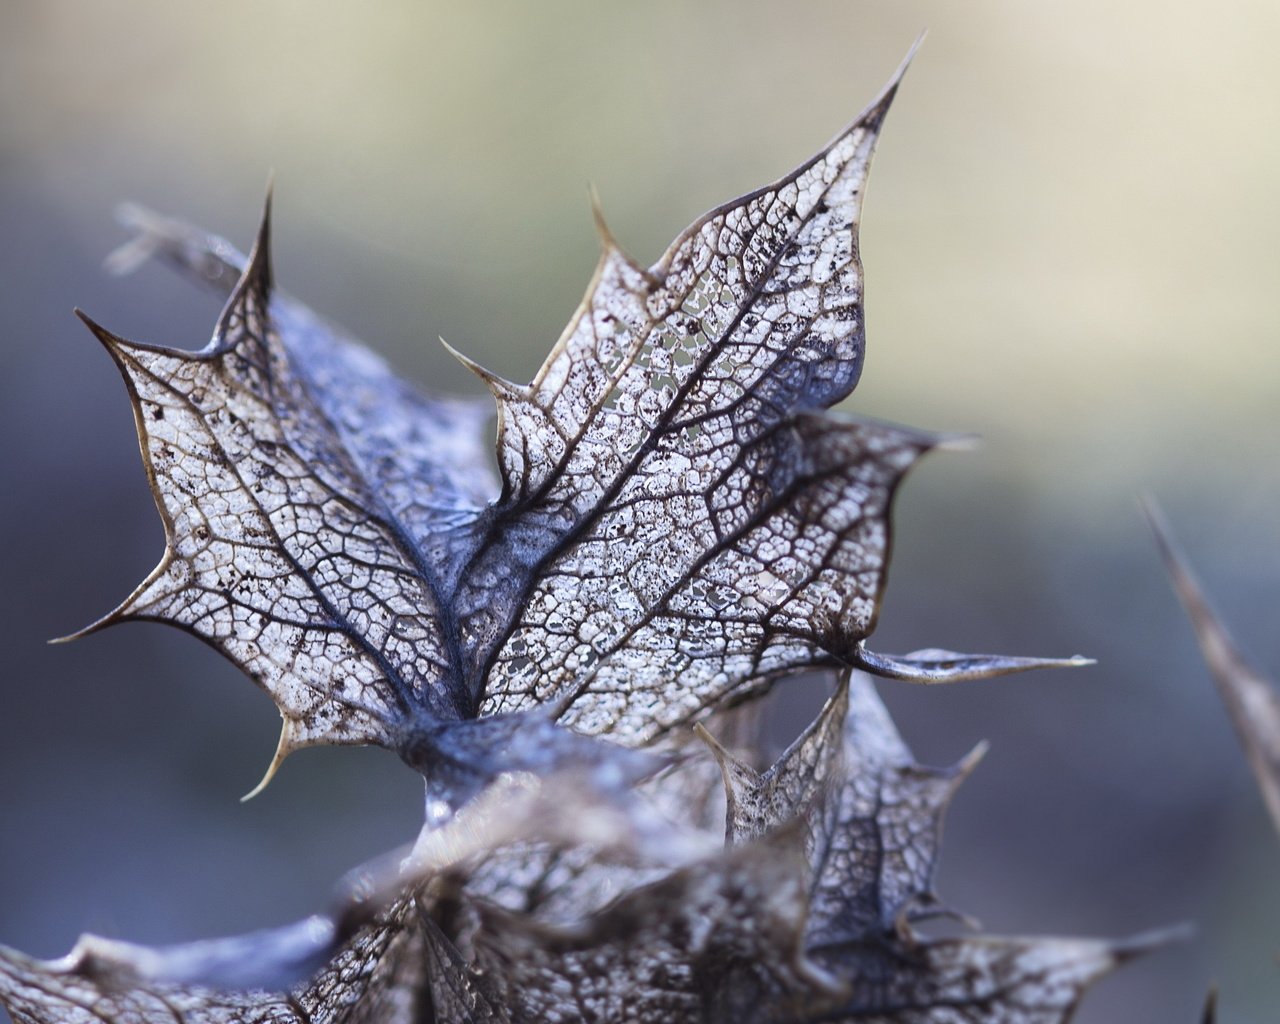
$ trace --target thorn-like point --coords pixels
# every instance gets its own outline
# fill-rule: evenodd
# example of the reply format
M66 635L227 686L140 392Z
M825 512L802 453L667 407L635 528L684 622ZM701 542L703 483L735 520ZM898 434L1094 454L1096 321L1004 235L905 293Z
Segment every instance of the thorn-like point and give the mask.
M633 272L647 280L652 284L656 284L656 279L652 270L643 266L633 258L619 242L609 227L605 217L599 195L593 183L588 183L589 200L593 221L601 247L601 258L596 274L600 273L602 268L612 259L622 262Z
M262 793L273 779L279 768L287 757L295 748L292 744L290 734L290 723L288 719L282 719L282 728L275 753L264 775L257 785L240 798L240 803L245 803Z
M1180 580L1187 580L1198 589L1195 579L1188 566L1187 560L1174 540L1172 530L1162 509L1152 494L1145 492L1139 496L1139 506L1155 538L1159 552L1177 588L1181 591Z
M990 742L984 739L978 742L957 764L955 768L958 777L962 780L968 777L982 761L990 750Z
M48 639L45 643L51 646L67 644L82 638L92 632L96 631L98 624L94 623L72 633Z
M51 645L60 645L70 643L101 631L110 626L129 620L131 614L127 611L131 598L100 618L69 634L49 639L47 643Z
M961 653L935 649L918 650L901 656L886 655L871 651L860 644L856 653L856 665L880 677L925 684L937 684L979 680L1036 669L1053 668L1075 668L1094 664L1093 660L1077 655L1067 658L1045 658Z
M1214 981L1208 990L1202 1012L1201 1024L1216 1024L1217 1016L1218 984Z
M449 344L444 338L440 336L439 341L446 351L465 368L477 376L494 395L499 398L510 397L519 391L518 386L494 373L476 362Z
M74 313L98 340L110 351L128 343L125 339L115 334L98 323L78 307L74 309Z
M271 224L274 186L274 172L268 177L261 218L253 249L251 250L245 272L245 280L254 280L264 295L269 294L274 282L271 260Z
M1178 924L1141 933L1115 942L1112 946L1112 952L1118 961L1122 962L1176 943L1185 942L1194 937L1196 929L1192 923L1185 922Z
M981 436L975 433L942 433L935 435L933 446L938 451L966 452L976 450L981 446L982 440Z
M928 29L922 29L911 45L883 91L886 95L891 96L900 84L923 44L928 33Z
M1139 499L1141 509L1152 531L1162 560L1175 592L1190 616L1203 645L1207 634L1221 632L1226 643L1225 631L1211 608L1202 588L1186 557L1174 539L1172 530L1158 503L1152 495L1143 493Z
M923 42L928 30L922 30L910 47L907 53L878 95L872 101L854 123L855 127L860 125L872 127L873 131L878 131L878 126L892 102L900 85Z
M723 767L727 761L733 761L732 755L725 748L702 723L696 723L693 727L693 732L698 739L704 743L718 763Z
M593 220L602 247L605 251L622 250L607 223L599 194L594 183L588 183L588 190L589 201Z

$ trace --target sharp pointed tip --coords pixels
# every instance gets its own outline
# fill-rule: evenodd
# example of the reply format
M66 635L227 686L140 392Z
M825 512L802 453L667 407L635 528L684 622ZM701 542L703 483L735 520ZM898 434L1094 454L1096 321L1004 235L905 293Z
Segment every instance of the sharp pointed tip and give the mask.
M495 396L499 398L508 397L518 392L518 386L487 369L448 343L442 336L437 339L447 352L465 368L477 376Z
M256 277L258 285L265 293L269 293L274 284L274 278L271 256L271 230L274 184L272 175L268 180L261 217L253 248L250 253L245 272L246 278Z
M1202 1011L1201 1024L1215 1024L1217 1017L1218 987L1217 982L1213 982L1208 989Z
M1175 593L1190 617L1204 647L1204 630L1225 632L1211 606L1189 560L1181 549L1160 506L1150 494L1145 493L1139 497L1140 506L1154 537L1157 549Z
M594 225L602 247L606 251L620 251L621 248L607 223L599 193L594 183L588 183L588 197Z
M1159 502L1150 491L1142 491L1137 497L1138 506L1151 529L1156 535L1158 540L1163 541L1167 540L1171 534L1168 521Z
M966 452L975 450L981 446L982 440L981 436L975 433L955 432L957 433L941 433L933 435L932 442L933 448L940 451Z
M104 347L110 352L114 352L120 348L129 344L127 340L114 333L97 322L81 309L76 307L74 313Z
M1180 577L1189 577L1190 573L1186 559L1181 552L1174 538L1173 532L1168 520L1158 502L1150 492L1142 492L1138 498L1139 507L1155 539L1158 551L1170 574L1176 580Z
M886 91L892 98L892 91L896 89L903 79L914 61L928 34L928 29L926 28L920 31L892 75Z
M1112 954L1121 962L1155 951L1174 944L1188 941L1196 935L1196 927L1191 922L1182 922L1175 925L1149 930L1112 943Z
M878 123L883 117L894 100L896 93L927 35L927 30L922 30L911 45L906 54L879 94L868 107L866 113L859 119L860 123L873 122L873 129L878 128Z
M104 333L109 333L95 321L92 317L79 307L74 307L73 312L78 319L96 335L100 335Z
M1091 658L1080 655L1074 655L1064 658L1036 657L1009 658L1010 664L1016 666L1015 671L1020 671L1044 669L1067 669L1089 667L1097 664L1096 659Z
M241 804L246 803L262 793L274 778L284 760L297 748L293 745L289 719L282 719L282 727L276 750L261 780L248 792L238 799Z
M696 723L693 727L694 734L710 751L716 759L722 766L730 756L724 747L702 723Z
M965 778L973 772L990 751L991 745L989 741L984 739L978 742L957 764L955 770L961 779Z
M902 61L898 75L901 76L913 61L928 36L929 28L922 28L909 48L907 53Z
M55 646L67 644L79 639L85 635L85 630L80 630L72 633L47 639L46 644L51 646Z
M46 640L49 645L63 645L82 639L128 619L128 614L123 605L106 615L71 633Z
M267 787L270 781L271 774L270 769L259 782L249 791L241 796L238 801L241 805L247 803L262 793Z

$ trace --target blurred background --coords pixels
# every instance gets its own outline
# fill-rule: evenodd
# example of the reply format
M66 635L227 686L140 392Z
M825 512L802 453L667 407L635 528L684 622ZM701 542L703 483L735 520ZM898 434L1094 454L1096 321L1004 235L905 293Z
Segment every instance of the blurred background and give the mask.
M596 259L587 183L597 186L614 233L645 263L702 210L787 172L851 119L875 93L923 28L930 34L900 94L881 142L864 215L869 358L851 410L925 427L981 433L978 451L930 457L901 493L896 559L875 648L896 653L922 647L1098 658L1098 667L941 689L881 688L921 761L946 765L986 738L993 749L952 807L939 888L993 932L1116 935L1192 920L1196 936L1109 977L1085 1001L1079 1021L1194 1021L1209 982L1220 983L1224 1022L1275 1021L1280 1002L1280 849L1135 506L1140 491L1158 496L1219 609L1259 665L1280 674L1280 411L1280 197L1280 8L1269 0L1037 3L1010 0L619 5L263 2L45 1L0 5L0 650L0 941L44 957L63 954L82 930L154 943L275 925L313 911L347 867L412 837L421 818L420 786L390 753L327 749L296 754L262 797L240 806L274 750L278 719L268 700L201 643L159 626L126 626L63 648L44 645L114 607L159 559L163 537L139 463L128 401L109 359L70 314L74 305L133 339L197 348L209 337L218 302L158 267L110 280L100 259L125 237L111 219L116 202L132 198L249 244L269 171L276 179L276 274L282 286L366 339L410 379L444 390L477 390L435 341L438 335L510 379L528 380L578 301ZM779 688L779 728L797 728L815 695Z

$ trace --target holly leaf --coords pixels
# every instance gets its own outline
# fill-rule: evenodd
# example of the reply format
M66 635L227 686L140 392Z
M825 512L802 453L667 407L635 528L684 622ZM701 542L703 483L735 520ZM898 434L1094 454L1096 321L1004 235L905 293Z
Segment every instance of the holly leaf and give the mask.
M506 775L494 782L445 823L422 834L412 850L397 851L349 873L331 910L286 926L241 936L154 948L87 935L61 960L41 963L0 946L0 994L19 1021L79 1020L157 1019L166 1005L192 1020L310 1020L315 1016L399 1021L425 1000L443 1021L506 1020L507 1008L517 1006L497 985L511 985L464 959L454 942L487 942L491 955L536 934L547 948L607 935L614 940L636 929L620 925L619 911L584 906L557 928L548 928L527 914L527 923L493 929L493 919L516 920L487 895L481 873L487 861L511 847L532 844L554 850L587 850L595 868L636 866L671 889L732 870L744 857L726 859L712 836L680 828L612 788L597 788L588 770L546 777ZM765 867L766 854L755 854L756 871L780 872L782 861ZM802 914L802 903L791 901L790 914ZM622 882L637 877L623 871Z
M814 994L791 1019L921 1024L937 1020L942 1007L956 1021L1066 1022L1089 984L1124 960L1172 938L1168 932L1119 943L1089 940L970 936L934 939L916 933L915 922L942 912L933 885L944 814L956 790L979 761L986 747L980 746L952 769L928 769L916 763L867 677L845 676L816 719L768 770L759 772L710 740L722 770L727 793L727 840L740 845L800 823L805 831L807 912L804 943L807 957L848 988L837 1000Z
M472 940L478 974L503 981L504 1001L516 1019L664 1021L699 1019L706 1006L731 997L729 979L738 975L734 965L747 965L772 980L776 990L802 989L824 978L803 956L802 939L804 912L802 867L795 837L780 836L747 849L723 851L628 892L573 927L543 928L502 909L481 903L478 929ZM736 1019L717 1011L712 1020Z
M1168 940L1167 933L1118 943L1090 940L919 937L908 910L932 900L931 879L942 809L973 759L959 770L931 772L914 764L866 679L839 690L810 729L751 790L741 775L725 773L744 798L729 804L734 840L723 849L608 789L593 792L589 776L509 777L494 783L447 822L423 835L414 851L362 869L350 878L345 898L333 915L255 936L157 950L87 937L64 961L41 965L0 949L0 982L19 1021L161 1019L164 1012L207 1021L414 1020L511 1022L537 1019L635 1021L698 1020L748 1022L876 1021L885 1024L929 1024L943 1007L957 1020L1050 1024L1067 1021L1089 983L1124 960ZM545 914L496 902L483 877L494 856L532 842L559 851L586 852L596 869L622 864L617 898ZM325 964L311 980L295 981L287 973L318 957ZM769 809L747 816L761 828L741 829L743 805ZM292 984L286 996L265 990ZM228 996L227 986L256 990Z
M0 994L19 1021L221 1021L842 1020L924 1021L934 1007L995 1008L1011 1023L1063 1019L1087 981L1122 955L1113 944L919 938L911 923L930 900L940 818L960 773L931 773L915 765L865 680L847 684L777 766L762 773L717 752L728 783L728 821L710 831L709 761L684 748L688 726L760 695L779 677L816 666L936 683L1080 662L922 651L898 657L867 651L886 579L893 495L908 469L945 438L828 411L855 387L865 345L857 232L870 159L902 72L853 124L797 171L697 219L649 269L627 257L600 222L604 253L582 304L531 384L516 385L470 363L497 400L497 474L485 470L484 403L417 395L379 359L273 287L269 206L250 256L180 223L132 209L138 236L114 261L121 266L158 254L228 294L211 342L197 353L126 341L85 318L123 372L167 543L161 563L126 602L87 631L131 619L159 620L188 630L228 656L274 698L284 723L268 778L289 751L321 742L388 746L428 780L427 823L414 846L355 872L328 913L254 935L155 949L86 936L65 960L42 964L0 948Z
M941 1019L964 1024L1063 1024L1071 1020L1087 989L1101 977L1126 962L1185 936L1183 932L1166 930L1121 941L1045 938L1015 939L983 936L938 940L891 954L857 947L832 948L815 958L837 970L840 964L856 963L857 973L848 975L854 993L840 1009L823 1013L818 1019L835 1024L933 1024Z
M404 900L378 921L368 924L297 992L269 992L259 988L229 988L197 983L141 979L136 972L156 951L98 940L84 941L62 961L43 963L0 947L0 993L16 1024L112 1024L119 1022L180 1022L184 1024L304 1024L324 1020L379 1022L422 1019L415 1009L428 999L425 981L426 941L412 900Z
M932 886L940 848L943 817L957 789L983 756L986 745L981 745L950 769L930 769L917 764L893 724L869 679L859 675L847 681L848 703L838 752L840 773L821 809L811 817L815 839L809 939L816 944L846 940L852 936L890 935L909 932L910 921L921 913L935 914L938 902Z
M472 364L497 398L499 480L484 472L477 402L422 397L394 377L382 362L273 288L267 215L246 261L228 244L154 215L131 211L141 233L119 263L157 252L231 293L209 346L195 353L125 341L85 318L124 374L167 543L163 561L138 590L92 629L129 619L154 619L190 630L232 659L275 699L284 720L275 766L293 749L317 743L375 743L391 748L429 777L461 762L476 780L436 784L451 807L501 769L541 770L548 765L469 753L503 744L459 739L459 723L549 707L562 726L629 745L648 743L717 705L756 693L779 676L813 666L863 665L893 676L945 682L1064 662L941 654L896 659L864 651L884 587L892 496L906 471L943 438L823 411L853 390L863 359L862 275L856 238L870 157L900 78L896 79L837 139L791 174L697 219L651 268L636 265L602 228L604 253L582 304L532 383L520 387Z
M727 839L731 844L755 838L799 819L806 823L811 863L809 941L815 945L861 936L905 934L913 916L936 912L933 878L939 850L943 815L955 792L986 751L983 744L950 770L928 769L915 762L866 676L846 674L815 720L767 771L759 772L730 754L703 730L721 766L727 794Z

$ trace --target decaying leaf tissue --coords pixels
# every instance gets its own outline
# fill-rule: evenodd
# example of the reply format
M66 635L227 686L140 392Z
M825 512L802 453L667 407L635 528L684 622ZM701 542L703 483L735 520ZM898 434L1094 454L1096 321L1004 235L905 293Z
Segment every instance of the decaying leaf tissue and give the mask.
M291 751L313 744L376 744L394 751L426 780L426 823L413 846L352 873L329 912L274 932L154 949L86 936L64 960L43 963L0 949L0 999L18 1022L88 1021L995 1021L1025 1024L1067 1020L1090 981L1149 943L924 936L916 922L944 911L931 889L943 811L977 758L940 772L914 763L865 674L936 683L1077 662L926 651L895 657L867 650L884 585L894 491L906 472L942 438L827 411L856 386L865 344L857 229L870 159L899 78L848 129L798 170L695 221L649 269L633 263L602 226L603 253L584 300L531 384L517 385L468 362L497 400L497 478L484 468L493 401L422 397L372 354L272 287L267 217L247 259L226 243L142 210L130 214L138 235L119 260L160 256L230 295L209 346L196 354L126 341L84 318L119 366L133 403L143 457L168 538L161 564L120 607L90 629L137 618L177 624L223 652L276 700L284 725L268 777ZM816 720L772 767L755 761L750 716L737 710L790 673L829 670L834 693Z

